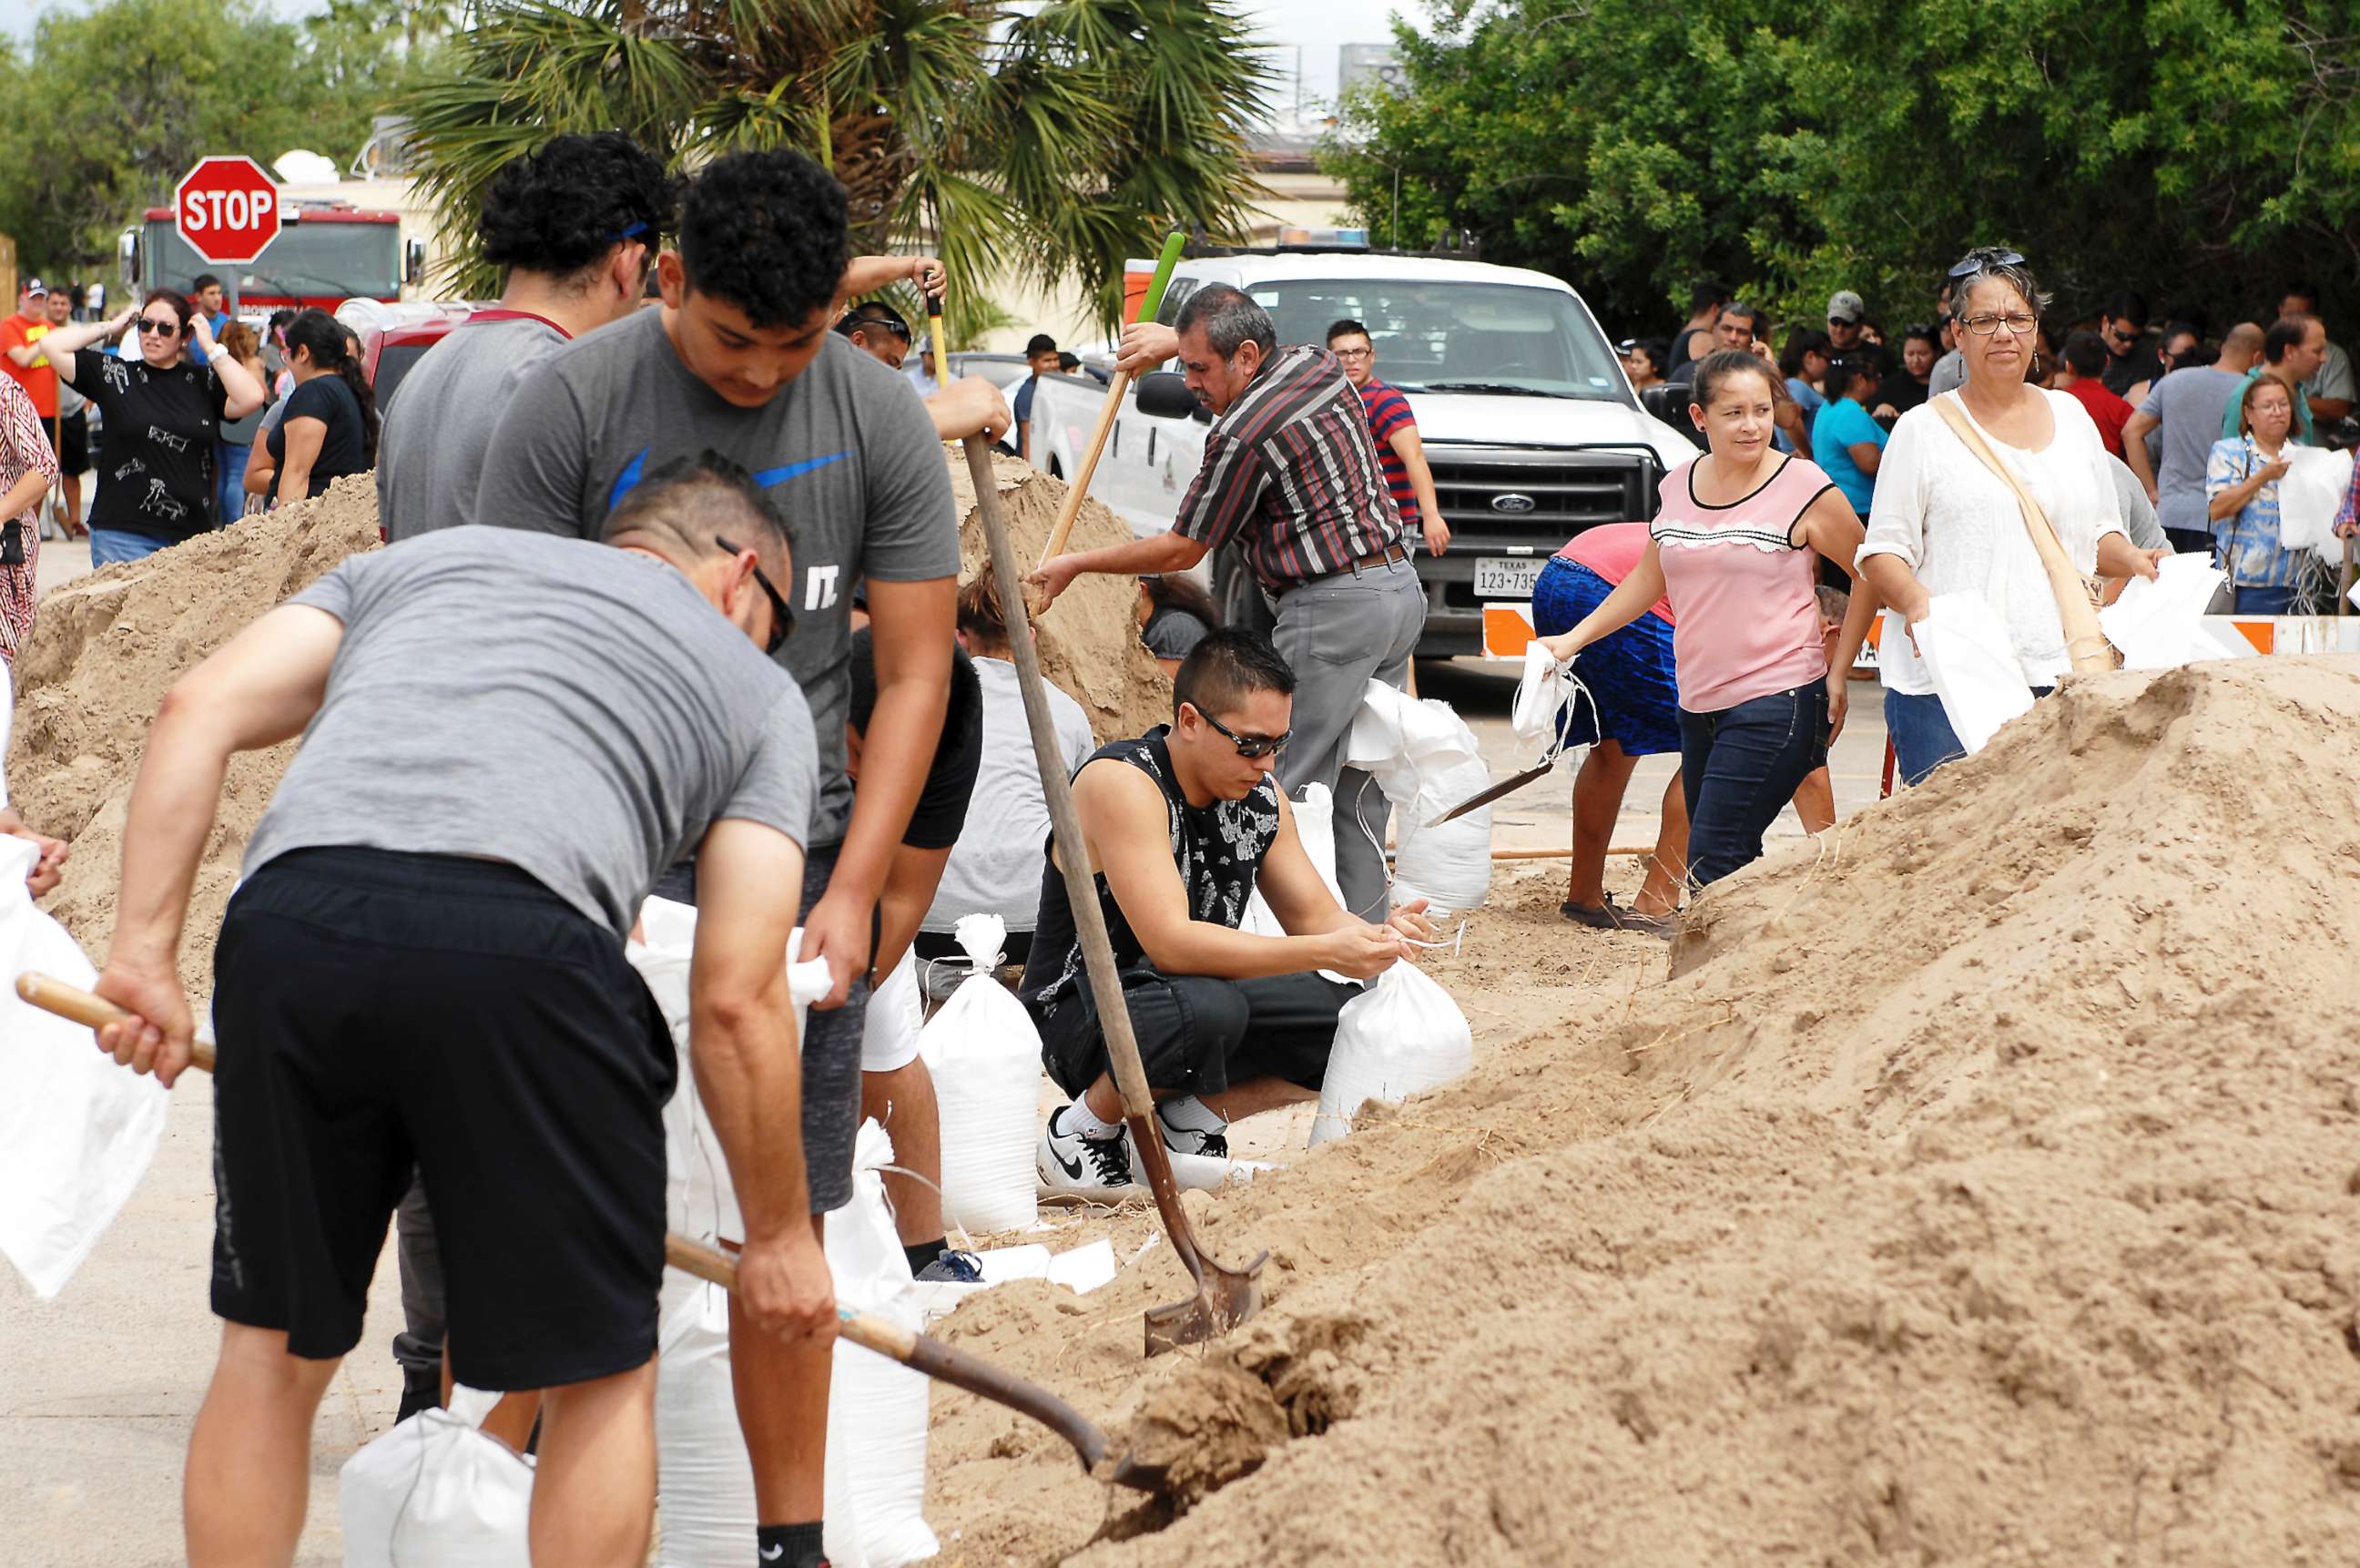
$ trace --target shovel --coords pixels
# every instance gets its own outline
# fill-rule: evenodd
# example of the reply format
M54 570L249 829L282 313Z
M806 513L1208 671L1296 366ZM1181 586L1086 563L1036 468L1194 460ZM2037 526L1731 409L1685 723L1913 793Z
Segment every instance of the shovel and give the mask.
M923 1374L1007 1407L1048 1427L1073 1446L1087 1470L1096 1474L1107 1456L1109 1442L1102 1431L1047 1390L938 1341L839 1305L839 1333L858 1344ZM96 1029L128 1017L123 1009L99 996L38 973L28 972L16 979L16 992L27 1003ZM673 1233L665 1237L666 1263L725 1288L735 1289L736 1266L721 1253ZM1104 1475L1110 1483L1155 1492L1164 1481L1164 1468L1124 1456ZM191 1066L213 1072L217 1056L213 1042L199 1039L192 1048Z
M1089 869L1088 854L1054 730L1021 586L1022 578L999 504L989 445L980 436L969 436L964 444L1008 630L1069 902L1134 1148L1145 1170L1167 1234L1197 1288L1190 1299L1153 1309L1145 1315L1145 1349L1149 1355L1220 1336L1258 1312L1262 1302L1261 1273L1267 1251L1240 1271L1222 1266L1198 1247L1173 1176Z

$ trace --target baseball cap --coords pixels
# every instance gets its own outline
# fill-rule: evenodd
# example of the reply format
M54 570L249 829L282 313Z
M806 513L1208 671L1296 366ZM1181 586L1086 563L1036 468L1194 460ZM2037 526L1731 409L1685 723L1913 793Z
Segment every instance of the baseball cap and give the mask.
M1619 341L1615 346L1619 355L1628 356L1636 349L1639 341L1634 337L1627 337Z
M1860 295L1851 291L1839 291L1831 295L1827 307L1827 319L1851 323L1859 322L1864 314L1864 302Z
M44 296L49 291L44 282L38 277L27 279L21 292L26 295L39 295Z

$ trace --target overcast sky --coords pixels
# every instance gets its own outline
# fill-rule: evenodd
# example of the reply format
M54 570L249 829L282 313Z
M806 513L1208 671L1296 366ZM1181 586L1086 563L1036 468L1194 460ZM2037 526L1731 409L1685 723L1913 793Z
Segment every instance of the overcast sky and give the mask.
M1244 0L1250 11L1260 19L1267 40L1285 49L1282 64L1290 78L1279 94L1290 109L1295 90L1295 50L1299 46L1303 92L1308 99L1332 100L1336 93L1339 45L1347 43L1387 43L1392 38L1388 16L1398 8L1415 17L1422 14L1417 0ZM38 16L49 10L78 8L69 0L0 0L0 31L27 40ZM314 0L261 0L268 8L290 18L322 8Z

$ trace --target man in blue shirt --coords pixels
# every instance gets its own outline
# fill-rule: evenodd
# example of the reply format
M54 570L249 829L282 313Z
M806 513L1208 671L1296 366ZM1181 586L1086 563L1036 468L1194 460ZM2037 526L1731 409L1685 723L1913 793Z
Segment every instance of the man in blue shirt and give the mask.
M1025 352L1031 375L1016 393L1013 405L1013 417L1019 445L1019 455L1031 461L1030 420L1034 394L1040 376L1058 371L1061 362L1058 348L1053 337L1046 334L1035 334L1028 342Z
M206 316L217 340L232 320L224 306L224 288L220 280L213 274L199 274L193 280L189 296L193 308Z

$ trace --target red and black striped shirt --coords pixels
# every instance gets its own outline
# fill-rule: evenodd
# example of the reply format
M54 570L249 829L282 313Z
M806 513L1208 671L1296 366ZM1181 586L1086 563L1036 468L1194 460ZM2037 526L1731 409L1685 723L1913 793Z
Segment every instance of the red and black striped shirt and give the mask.
M1333 355L1319 347L1299 345L1282 349L1207 435L1204 461L1180 508L1172 532L1216 550L1235 535L1258 582L1273 593L1346 569L1358 560L1383 552L1403 539L1403 522L1381 468L1361 400Z

